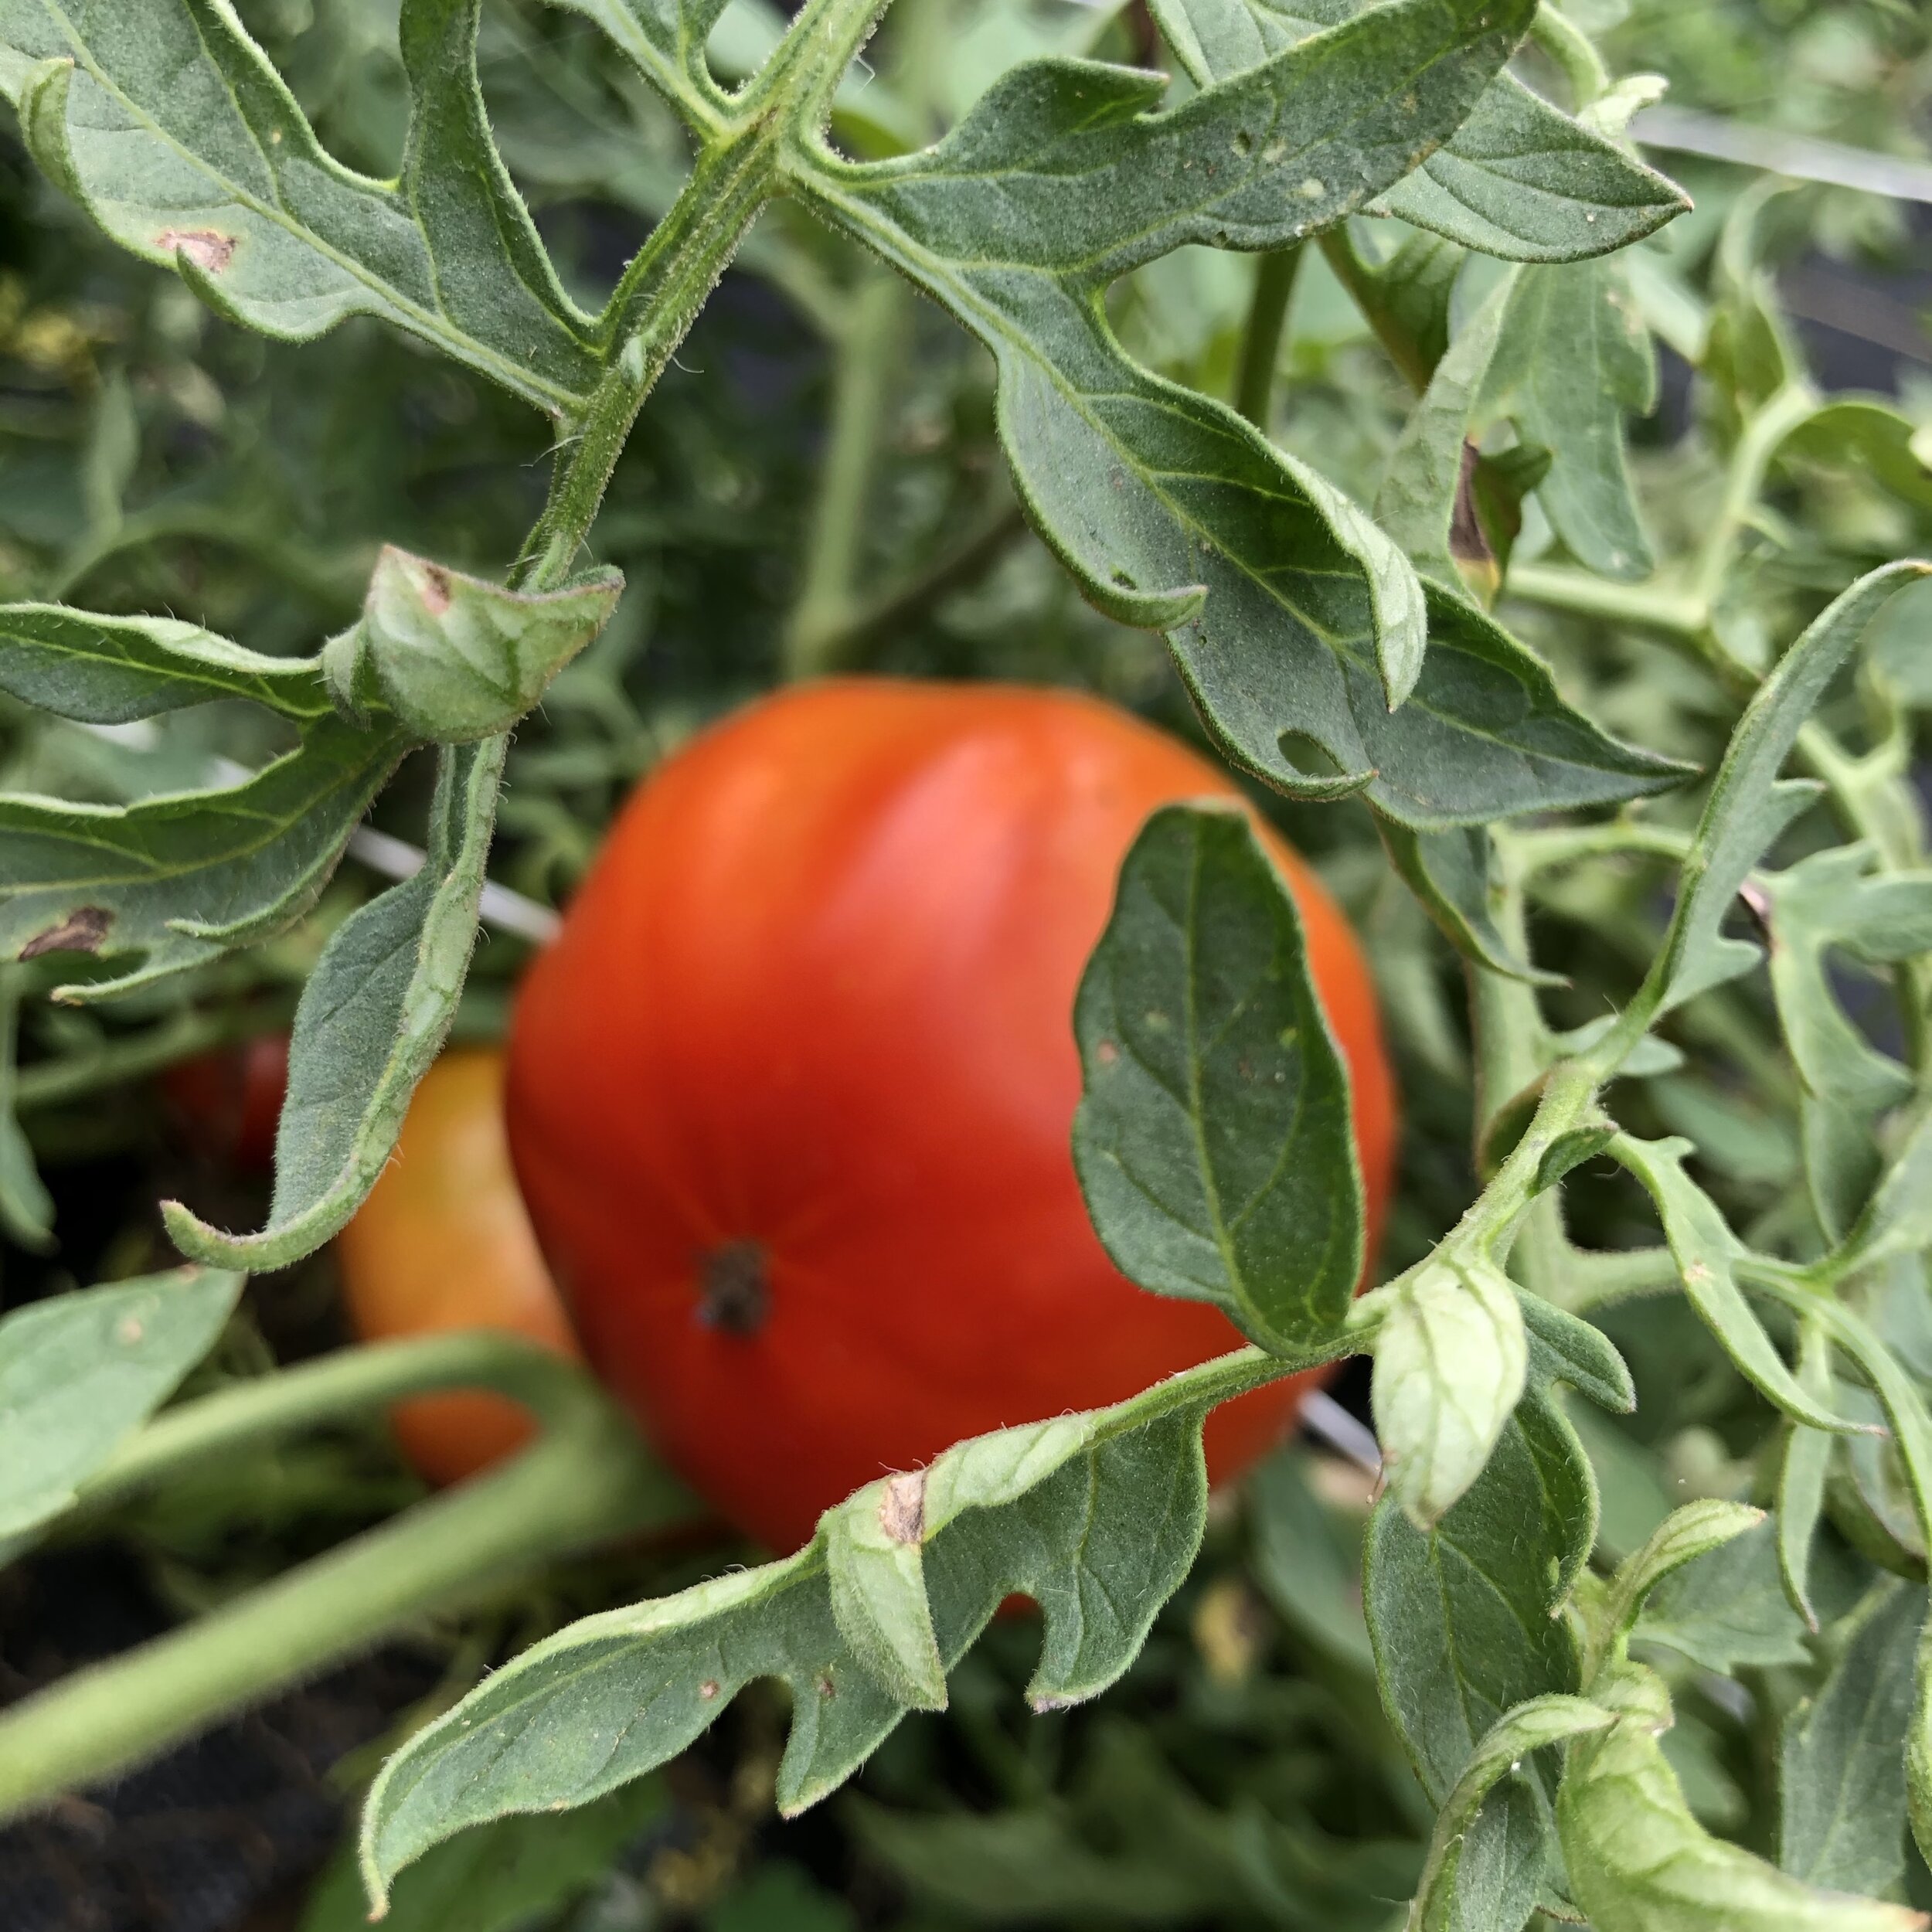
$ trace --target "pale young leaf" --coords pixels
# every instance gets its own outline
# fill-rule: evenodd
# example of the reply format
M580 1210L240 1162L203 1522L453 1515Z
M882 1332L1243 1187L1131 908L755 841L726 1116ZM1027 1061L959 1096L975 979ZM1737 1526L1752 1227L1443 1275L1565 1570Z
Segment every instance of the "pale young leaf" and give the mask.
M1511 1284L1490 1264L1438 1260L1399 1286L1374 1343L1373 1406L1389 1490L1418 1529L1432 1528L1478 1476L1523 1389L1529 1353L1522 1312Z
M512 590L386 545L378 556L359 622L325 648L321 662L337 702L352 713L379 706L417 739L444 743L466 741L507 730L536 705L551 679L597 635L614 609L624 584L621 573L602 570L546 592Z
M1719 1924L1729 1932L1914 1932L1926 1924L1924 1915L1901 1906L1818 1889L1706 1831L1693 1817L1658 1739L1672 1721L1668 1693L1652 1672L1626 1664L1592 1689L1592 1698L1618 1712L1617 1723L1573 1741L1557 1799L1556 1817L1572 1896L1598 1932L1705 1932Z

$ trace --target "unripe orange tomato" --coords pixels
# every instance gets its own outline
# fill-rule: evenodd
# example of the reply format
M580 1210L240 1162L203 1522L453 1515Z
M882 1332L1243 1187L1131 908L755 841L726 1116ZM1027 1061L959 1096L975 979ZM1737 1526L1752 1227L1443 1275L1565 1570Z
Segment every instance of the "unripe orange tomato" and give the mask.
M757 702L668 759L631 799L515 1005L507 1121L523 1196L591 1362L673 1468L729 1520L779 1550L802 1544L822 1510L884 1471L916 1467L961 1438L1120 1399L1239 1343L1217 1310L1141 1292L1116 1271L1089 1224L1072 1164L1069 1131L1082 1087L1071 1018L1077 983L1110 913L1118 865L1150 812L1168 801L1235 794L1228 775L1136 719L1087 698L1050 690L872 680L820 682ZM1372 1230L1388 1191L1394 1106L1368 968L1345 920L1308 870L1271 834L1267 842L1300 906L1317 985L1353 1075L1355 1122ZM1216 1411L1206 1432L1210 1471L1230 1478L1279 1438L1307 1379L1270 1385Z
M534 1236L511 1167L503 1124L504 1059L498 1050L467 1049L445 1053L417 1087L392 1161L335 1246L350 1319L365 1341L468 1327L506 1329L574 1358L577 1345ZM396 1406L392 1418L400 1444L412 1464L431 1482L451 1483L516 1451L535 1430L526 1410L507 1397L478 1390L417 1397Z

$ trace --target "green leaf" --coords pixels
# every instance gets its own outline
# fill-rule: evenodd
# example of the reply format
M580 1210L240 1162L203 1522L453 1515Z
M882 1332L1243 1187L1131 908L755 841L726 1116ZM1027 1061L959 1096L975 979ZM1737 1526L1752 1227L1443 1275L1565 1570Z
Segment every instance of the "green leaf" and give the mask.
M28 959L63 949L111 959L139 953L141 964L113 978L62 987L56 998L95 998L214 958L231 947L267 937L305 913L329 878L355 827L399 759L404 743L393 734L362 731L328 716L309 724L298 747L236 785L111 807L0 794L0 958Z
M594 21L627 54L667 100L701 128L709 127L723 98L706 60L706 45L727 7L728 0L552 0L552 4Z
M1909 1932L1925 1924L1923 1915L1899 1906L1818 1890L1730 1843L1710 1836L1694 1819L1657 1738L1671 1721L1668 1696L1653 1672L1624 1665L1592 1696L1620 1713L1614 1725L1573 1742L1556 1801L1558 1825L1573 1897L1598 1932Z
M841 1635L870 1672L901 1704L914 1709L944 1709L947 1702L945 1678L923 1578L922 1549L926 1474L889 1475L862 1489L827 1519L823 1543L832 1611Z
M321 664L337 702L353 713L376 701L420 740L445 743L470 740L506 731L536 705L552 679L598 634L615 607L624 584L620 572L601 570L550 591L511 590L386 545L378 556L360 621L325 648Z
M401 179L384 183L355 174L327 155L284 83L228 7L209 0L150 0L132 11L119 0L0 0L0 82L18 104L29 145L42 165L114 240L149 261L175 267L200 298L232 320L283 340L308 340L352 314L378 315L553 413L577 407L597 377L590 325L568 302L491 139L474 68L478 0L405 0L400 39L411 91L411 117Z
M1932 572L1932 565L1906 560L1869 573L1845 591L1807 629L1762 685L1736 726L1701 816L1692 851L1682 868L1678 902L1651 985L1665 1012L1703 990L1750 969L1759 956L1755 945L1723 937L1720 930L1733 899L1749 875L1791 820L1817 794L1809 781L1781 781L1778 774L1805 721L1879 609L1903 586Z
M17 1115L19 975L16 969L0 964L0 1233L29 1252L46 1253L54 1249L55 1203L39 1174L31 1144L20 1124Z
M777 1779L781 1809L793 1814L837 1787L897 1723L906 1709L849 1644L835 1611L827 1547L841 1512L879 1512L877 1485L828 1513L811 1545L789 1559L702 1582L672 1597L587 1617L523 1653L392 1757L369 1796L362 1832L364 1876L378 1904L396 1872L456 1830L510 1811L567 1808L588 1802L672 1757L707 1726L747 1682L777 1676L791 1689L793 1725ZM950 1668L1012 1592L1033 1596L1044 1614L1043 1648L1027 1696L1037 1709L1053 1709L1097 1696L1137 1655L1155 1614L1190 1567L1206 1521L1206 1485L1199 1430L1207 1407L1283 1373L1332 1359L1347 1346L1340 1342L1287 1364L1249 1350L1179 1374L1114 1408L1005 1430L954 1446L919 1475L898 1478L893 1519L903 1529L917 1520L921 1581L940 1659Z
M1523 441L1549 451L1552 461L1536 493L1557 535L1580 562L1602 575L1626 580L1648 575L1654 566L1631 488L1624 449L1625 416L1648 414L1655 404L1655 353L1616 264L1593 261L1526 271L1517 277L1488 372L1484 405L1512 417Z
M1703 1549L1651 1589L1633 1634L1639 1640L1665 1645L1709 1669L1728 1675L1743 1667L1801 1664L1808 1657L1804 1621L1788 1602L1777 1560L1776 1524L1750 1511L1727 1520L1748 1525L1720 1547ZM1741 1505L1702 1503L1689 1509L1738 1512ZM1679 1510L1657 1532L1662 1538L1689 1510Z
M1925 1589L1889 1578L1877 1583L1840 1636L1836 1659L1815 1696L1791 1713L1781 1737L1779 1862L1794 1876L1835 1889L1896 1899L1904 1883L1906 1804L1903 1752L1913 1708L1915 1651L1927 1607Z
M1410 1909L1406 1932L1450 1932L1457 1922L1458 1880L1468 1840L1494 1786L1520 1768L1521 1760L1536 1750L1611 1724L1612 1714L1581 1699L1553 1695L1531 1700L1509 1711L1478 1742L1464 1771L1444 1802L1433 1832L1423 1884ZM1503 1922L1491 1916L1482 1921L1495 1927Z
M1386 467L1374 508L1378 522L1410 556L1420 573L1457 597L1468 594L1459 565L1458 549L1470 555L1458 512L1465 505L1477 410L1511 306L1516 274L1505 276L1451 341L1413 409Z
M1311 979L1298 911L1243 811L1175 806L1151 816L1123 863L1114 911L1084 974L1074 1009L1085 1090L1073 1125L1073 1157L1094 1224L1116 1265L1145 1289L1219 1306L1253 1342L1278 1351L1317 1342L1338 1331L1362 1273L1362 1186L1351 1130L1349 1078Z
M1615 1345L1594 1325L1526 1290L1517 1291L1530 1343L1530 1365L1526 1381L1532 1389L1543 1389L1554 1380L1567 1383L1596 1406L1616 1413L1631 1413L1637 1408L1637 1394L1628 1368Z
M208 1226L177 1201L163 1203L170 1238L191 1258L264 1270L286 1266L319 1247L347 1223L387 1163L415 1087L440 1049L454 1013L471 951L506 743L500 738L443 751L427 865L352 913L332 934L304 989L291 1035L287 1090L277 1135L275 1183L268 1226L257 1234L230 1236Z
M1611 1642L1627 1636L1653 1590L1668 1576L1696 1559L1752 1530L1766 1520L1763 1511L1719 1499L1700 1499L1673 1512L1640 1549L1617 1568L1602 1620Z
M1842 1239L1867 1199L1880 1169L1874 1128L1880 1116L1910 1095L1912 1080L1905 1067L1874 1048L1845 1012L1833 989L1827 954L1841 947L1872 961L1902 959L1932 944L1932 874L1869 877L1875 851L1863 844L1825 849L1760 881L1768 901L1769 971L1781 1029L1804 1087L1802 1146L1814 1203L1828 1239Z
M1776 1512L1779 1564L1787 1597L1811 1630L1818 1629L1818 1618L1808 1587L1811 1551L1824 1506L1834 1439L1831 1434L1790 1422L1780 1467ZM1829 1406L1832 1387L1829 1349L1816 1324L1806 1324L1801 1332L1798 1369L1798 1382L1813 1400Z
M1497 77L1448 141L1385 195L1381 209L1470 248L1518 260L1567 260L1621 247L1659 227L1689 206L1680 191L1608 140L1563 114L1505 73ZM1301 0L1287 8L1259 0L1156 0L1152 10L1169 45L1194 80L1203 86L1248 69L1307 36L1352 18L1357 9L1350 0Z
M1529 1354L1522 1315L1512 1284L1492 1266L1482 1262L1437 1260L1399 1284L1375 1342L1372 1401L1389 1491L1419 1529L1431 1528L1474 1483L1522 1392Z
M467 1831L433 1849L398 1880L382 1925L386 1932L526 1932L598 1887L624 1850L665 1812L667 1795L661 1780L645 1779L568 1815L507 1818ZM369 1909L351 1839L332 1860L308 1901L298 1932L366 1932Z
M1373 1658L1360 1602L1362 1520L1325 1502L1311 1483L1309 1452L1291 1444L1270 1456L1251 1472L1241 1489L1253 1539L1252 1573L1257 1586L1286 1622L1330 1656L1366 1672L1373 1669Z
M1696 1151L1687 1140L1645 1141L1620 1134L1606 1149L1638 1179L1655 1202L1687 1298L1743 1375L1784 1414L1815 1428L1843 1433L1858 1432L1867 1427L1840 1416L1813 1396L1794 1376L1746 1299L1738 1279L1738 1264L1750 1258L1750 1251L1733 1232L1714 1201L1684 1172L1684 1161Z
M58 605L26 604L0 606L0 689L56 715L87 723L116 725L218 699L246 699L297 721L315 720L329 713L330 699L313 661L265 656L187 623L167 618L107 617Z
M242 1280L236 1274L190 1268L58 1296L21 1307L0 1320L0 1536L15 1537L59 1515L73 1502L77 1491L149 1417L210 1348L234 1307Z
M1468 253L1454 243L1427 231L1406 233L1386 259L1372 255L1364 246L1369 224L1360 220L1331 230L1322 238L1323 251L1329 265L1349 291L1399 369L1419 393L1426 388L1449 344L1454 294Z
M1592 1519L1565 1444L1545 1426L1553 1411L1527 1403L1506 1429L1478 1479L1430 1533L1419 1532L1386 1495L1372 1515L1364 1557L1364 1597L1383 1703L1432 1804L1443 1804L1486 1733L1512 1707L1548 1695L1573 1695L1579 1688L1579 1657L1569 1621L1553 1614L1568 1585L1580 1518L1587 1538ZM1512 1779L1483 1808L1462 1853L1464 1883L1484 1867L1495 1925L1521 1925L1545 1887L1552 1842L1543 1783Z
M1488 831L1476 826L1457 827L1439 832L1416 832L1384 815L1378 815L1378 826L1393 864L1438 927L1460 952L1488 970L1535 985L1563 984L1561 976L1545 973L1519 957L1496 925L1491 906L1492 845Z
M895 264L988 344L999 369L1001 434L1029 517L1099 607L1124 622L1165 628L1189 689L1222 749L1269 783L1298 796L1332 797L1361 788L1404 823L1461 824L1547 805L1624 798L1670 782L1676 768L1614 743L1564 706L1543 665L1487 620L1428 608L1430 648L1412 696L1391 714L1416 662L1414 580L1397 550L1325 484L1223 406L1138 369L1111 335L1104 299L1110 280L1186 242L1274 249L1342 217L1458 121L1528 16L1526 6L1396 0L1159 115L1148 114L1161 84L1145 73L1058 60L1011 71L936 148L897 162L795 169L794 189L828 219ZM1289 747L1315 747L1312 765Z
M1903 1142L1856 1222L1824 1265L1834 1279L1843 1279L1866 1270L1892 1257L1911 1255L1932 1243L1932 1104L1922 1101Z

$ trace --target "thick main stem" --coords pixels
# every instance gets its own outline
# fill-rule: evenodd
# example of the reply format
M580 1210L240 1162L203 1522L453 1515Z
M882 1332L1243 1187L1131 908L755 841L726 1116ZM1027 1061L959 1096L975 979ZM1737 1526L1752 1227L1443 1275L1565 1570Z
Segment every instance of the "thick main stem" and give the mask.
M1234 403L1240 413L1266 435L1269 428L1270 407L1284 329L1301 257L1301 243L1263 255L1257 259L1250 305L1242 339Z
M300 1427L430 1389L487 1385L527 1403L546 1424L541 1440L502 1468L466 1481L166 1636L63 1680L0 1714L0 1818L19 1814L72 1788L116 1775L265 1696L373 1644L418 1614L457 1607L565 1553L689 1516L690 1499L648 1456L621 1414L581 1370L509 1336L480 1332L441 1335L354 1350L182 1406L145 1430L83 1492L83 1507L113 1503L179 1469Z
M851 617L879 447L887 418L907 311L906 285L890 270L869 270L852 293L836 346L832 404L827 444L800 592L791 617L784 647L784 675L794 680L838 668L835 650Z

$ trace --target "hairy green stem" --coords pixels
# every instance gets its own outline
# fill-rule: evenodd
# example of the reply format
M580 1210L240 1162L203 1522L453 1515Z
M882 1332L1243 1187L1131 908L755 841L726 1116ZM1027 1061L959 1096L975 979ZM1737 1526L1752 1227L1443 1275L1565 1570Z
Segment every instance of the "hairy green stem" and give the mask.
M791 615L783 647L784 675L792 681L839 668L838 648L848 634L879 445L886 427L909 311L909 290L901 277L889 270L869 268L852 294L835 349L832 405L825 454L798 597Z
M83 1501L105 1505L199 1460L240 1451L266 1437L430 1389L486 1385L527 1403L546 1424L541 1439L505 1466L446 1491L345 1544L135 1651L82 1671L0 1714L0 1818L19 1815L68 1790L117 1774L267 1695L376 1642L417 1616L457 1606L570 1552L685 1517L692 1508L683 1492L647 1454L622 1414L583 1372L511 1336L462 1332L363 1349L186 1405L150 1426L83 1493Z
M1705 611L1704 634L1710 647L1722 651L1709 630L1709 616L1730 568L1736 546L1757 509L1772 459L1781 444L1818 408L1819 400L1808 384L1788 383L1770 396L1747 420L1727 468L1724 491L1716 519L1699 551L1692 578L1693 592Z
M888 588L875 602L849 611L842 621L818 641L819 664L825 669L862 669L883 643L901 633L954 590L964 588L980 578L1027 529L1024 517L1018 505L1009 504L986 518L968 536L902 583Z
M1709 624L1709 607L1697 596L1653 586L1636 586L1609 582L1574 566L1513 562L1505 580L1505 594L1566 613L1661 632L1674 641L1689 641L1699 636Z
M22 1112L67 1102L157 1073L191 1056L286 1029L293 1017L294 1000L284 996L222 1012L187 1009L136 1034L105 1036L99 1043L18 1069L14 1088L15 1104Z
M1611 86L1611 75L1588 36L1548 0L1543 0L1532 21L1530 34L1534 43L1563 72L1571 90L1573 107L1580 111L1601 97Z
M1240 348L1234 400L1238 412L1265 435L1268 433L1270 403L1284 330L1301 258L1302 243L1260 256L1255 264L1253 289Z

